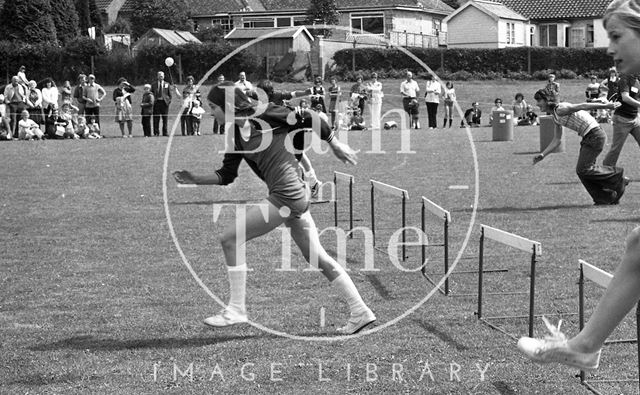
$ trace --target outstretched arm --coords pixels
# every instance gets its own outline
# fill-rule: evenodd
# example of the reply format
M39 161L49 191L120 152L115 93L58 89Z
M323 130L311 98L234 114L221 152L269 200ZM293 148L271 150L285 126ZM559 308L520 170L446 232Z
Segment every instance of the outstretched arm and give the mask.
M237 176L238 168L243 158L241 154L233 153L226 153L224 157L222 167L212 174L196 175L186 170L176 171L173 174L176 181L181 184L208 185L229 185Z
M556 113L560 116L564 116L582 110L588 111L592 110L605 109L616 109L622 104L618 102L599 103L601 102L592 102L590 103L566 104L564 103L557 106Z

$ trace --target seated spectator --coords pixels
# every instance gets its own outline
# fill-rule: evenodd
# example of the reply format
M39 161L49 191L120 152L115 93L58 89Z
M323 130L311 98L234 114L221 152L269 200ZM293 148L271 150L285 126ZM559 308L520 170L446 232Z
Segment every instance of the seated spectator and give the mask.
M365 125L364 120L360 112L360 108L356 108L353 110L353 114L349 122L349 130L365 130L367 129Z
M95 136L92 138L100 138L104 137L101 134L100 126L95 117L91 117L90 116L88 125L90 132L90 136Z
M26 108L30 114L30 119L39 124L44 124L44 117L42 104L43 100L41 92L37 87L37 83L33 80L29 81L27 89Z
M80 116L79 115L77 124L75 128L75 134L79 136L79 138L84 138L82 139L90 138L90 131L88 126L86 122L86 118L84 116Z
M472 105L472 108L470 108L465 111L464 118L461 122L461 127L465 127L465 123L471 127L479 127L481 124L481 120L482 112L479 107L479 103L475 101Z
M200 136L201 134L200 130L200 126L203 115L205 111L201 104L199 100L192 100L192 107L191 111L193 134Z
M530 105L528 105L527 108L523 122L526 122L525 125L539 125L538 116L533 110L533 107Z
M38 124L29 118L29 113L27 110L23 110L21 114L22 117L18 124L18 138L21 140L30 140L34 139L43 140L44 135L40 128Z
M515 95L515 99L512 105L513 115L515 124L520 125L522 121L525 121L527 108L527 104L522 93L518 93Z
M0 118L0 141L6 141L11 140L13 139L11 131L10 120L11 119L7 116L3 115Z
M59 113L59 117L65 121L66 121L64 137L65 138L75 139L80 137L75 133L76 122L77 124L76 118L72 112L71 104L67 103L62 105Z
M494 100L494 105L491 109L489 116L489 125L492 125L493 119L493 112L496 111L505 111L504 107L502 105L502 99L498 98Z
M2 93L0 93L0 117L4 117L6 114L8 117L9 113L8 115L6 111L6 106L4 94Z

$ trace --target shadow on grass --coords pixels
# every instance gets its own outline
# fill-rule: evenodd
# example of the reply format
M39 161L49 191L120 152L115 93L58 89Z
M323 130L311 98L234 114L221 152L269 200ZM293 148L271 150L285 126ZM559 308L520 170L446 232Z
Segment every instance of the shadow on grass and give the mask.
M511 206L503 207L499 207L479 208L476 212L499 213L517 212L536 211L551 211L555 210L576 209L594 208L599 206L595 206L592 204L585 204L583 205L557 205L534 207L515 207ZM452 210L455 212L470 212L472 211L471 207L459 210Z
M35 373L31 374L28 374L8 383L10 385L42 386L58 384L71 384L75 382L79 381L83 378L78 375L73 375L69 373L61 375L57 375L54 373Z
M512 395L516 394L516 391L507 383L503 381L493 381L492 384L499 394L504 395Z
M387 300L391 300L393 299L388 291L378 278L377 276L369 274L365 276L367 279L372 285L376 291L383 299Z
M225 204L256 204L261 202L263 200L219 200L217 201L210 200L206 201L197 201L175 202L169 202L169 205L204 205Z
M579 181L568 181L550 182L544 184L548 185L567 185L580 184L582 183L578 180Z
M217 344L232 341L241 340L245 340L253 338L278 338L274 335L266 334L262 334L255 335L240 335L220 334L203 337L181 338L172 338L126 339L96 338L90 335L81 336L77 336L51 343L36 345L29 348L32 351L51 351L65 349L73 349L97 351L111 351L154 348L155 349L164 349L198 347Z
M527 151L525 152L514 152L513 155L531 155L538 154L541 152L539 151Z
M598 219L592 220L589 222L594 223L604 223L608 222L619 223L630 223L628 222L635 223L640 223L640 217L636 217L632 218L618 218Z
M465 345L460 343L454 339L445 331L438 329L435 325L430 324L423 320L413 320L418 324L424 329L430 333L434 335L444 342L452 346L459 351L468 351L469 348Z

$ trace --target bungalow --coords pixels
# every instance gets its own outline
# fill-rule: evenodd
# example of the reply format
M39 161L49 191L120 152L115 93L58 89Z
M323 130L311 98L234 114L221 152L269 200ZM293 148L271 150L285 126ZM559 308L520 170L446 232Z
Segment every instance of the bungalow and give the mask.
M108 26L116 21L119 15L121 9L127 0L95 0L95 3L101 18L103 26Z
M499 48L525 46L531 45L528 35L529 26L527 18L510 9L501 3L487 0L470 0L444 19L448 27L448 47L453 48Z
M132 48L134 54L143 47L147 45L151 45L166 44L174 46L178 46L190 43L202 43L194 36L190 32L184 31L168 30L166 29L152 28L142 35Z
M603 25L603 16L610 0L575 0L571 1L545 0L499 0L504 4L530 20L531 26L529 34L532 45L555 47L606 47L608 43L607 35Z

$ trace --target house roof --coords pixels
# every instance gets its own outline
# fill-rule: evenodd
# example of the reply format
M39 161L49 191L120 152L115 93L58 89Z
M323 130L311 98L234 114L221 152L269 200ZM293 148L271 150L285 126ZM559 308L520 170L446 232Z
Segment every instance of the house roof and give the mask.
M284 28L234 28L223 38L231 40L251 40L260 37L262 37L267 34L275 32L279 32L268 38L295 38L301 34L306 35L310 41L313 41L313 37L310 33L304 26L300 26L298 29Z
M555 19L590 18L599 18L603 16L607 7L611 0L567 0L563 1L559 0L499 0L505 5L526 17L534 20Z
M106 9L113 1L114 0L95 0L95 4L98 9L99 10L101 11Z
M168 30L166 29L152 28L143 35L140 40L150 35L155 33L163 38L169 43L176 46L181 45L188 43L200 43L202 42L192 34L186 31Z
M457 15L470 7L473 7L490 16L495 20L504 19L527 21L527 18L511 9L499 2L486 0L471 0L460 7L444 19L445 23L449 21Z

